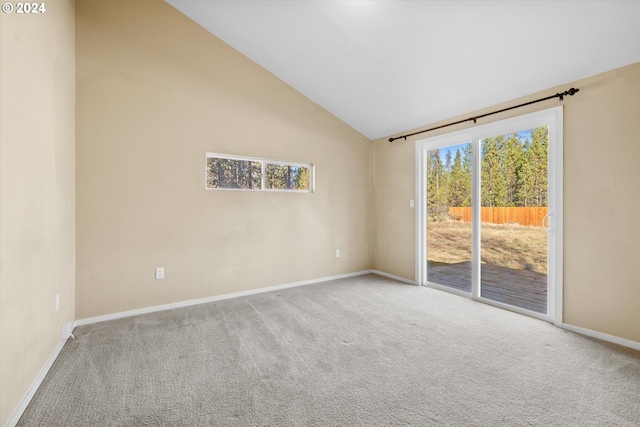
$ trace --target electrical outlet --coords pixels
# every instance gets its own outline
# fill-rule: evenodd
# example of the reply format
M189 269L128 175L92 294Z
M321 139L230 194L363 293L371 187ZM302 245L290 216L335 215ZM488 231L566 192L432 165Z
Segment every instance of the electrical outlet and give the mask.
M157 267L155 270L155 278L158 279L163 279L164 277L164 268L162 267Z
M59 311L60 305L60 293L56 294L55 303L55 310L58 311Z
M341 256L341 252L340 249L337 249L335 253L335 254L336 257L340 257Z

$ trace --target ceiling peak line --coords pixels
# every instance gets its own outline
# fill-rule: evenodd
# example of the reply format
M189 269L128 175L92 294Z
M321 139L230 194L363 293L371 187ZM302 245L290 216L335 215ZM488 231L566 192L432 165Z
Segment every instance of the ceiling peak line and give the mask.
M403 139L406 141L407 137L413 136L419 134L424 133L443 128L471 121L475 123L479 119L492 115L515 109L551 99L555 98L559 98L560 101L563 101L565 96L572 96L580 90L578 89L572 88L564 92L535 100L510 107L495 111L476 116L431 128L411 133L389 138L389 143L399 139Z

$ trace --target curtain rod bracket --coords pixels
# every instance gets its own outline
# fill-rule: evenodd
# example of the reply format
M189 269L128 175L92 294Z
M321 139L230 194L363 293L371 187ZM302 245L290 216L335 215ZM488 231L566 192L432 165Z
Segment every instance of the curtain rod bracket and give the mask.
M564 97L565 96L567 95L572 96L580 90L578 89L572 88L568 90L561 94L556 94L560 101L563 101Z

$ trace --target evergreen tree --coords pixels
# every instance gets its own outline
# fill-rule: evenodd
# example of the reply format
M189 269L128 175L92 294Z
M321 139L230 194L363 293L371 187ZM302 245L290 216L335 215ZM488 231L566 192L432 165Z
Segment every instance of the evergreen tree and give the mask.
M447 150L445 155L445 159L443 167L442 180L442 192L440 200L443 205L443 214L448 215L448 208L450 205L450 198L451 174L452 160L451 151Z
M482 181L481 194L481 206L493 207L500 206L505 206L507 201L507 191L504 173L502 169L501 158L499 149L499 145L502 141L495 137L482 140L482 154L481 177Z
M452 164L452 159L451 150L447 150L445 157L445 170L448 174L451 170Z
M443 220L448 215L447 190L446 180L447 181L446 171L442 162L439 149L427 151L427 209L429 218L433 220Z
M533 163L532 166L532 172L534 176L534 180L533 195L536 206L547 206L548 178L548 131L547 127L542 127L532 130L531 135L532 140L531 149L532 154L531 158Z
M522 159L518 173L518 186L517 197L519 206L547 206L548 192L548 130L546 126L530 130L530 139L526 140L523 146L523 154Z
M522 132L488 138L481 141L481 206L492 207L520 206L524 207L547 206L548 200L548 128L542 127L529 130L529 137L523 137ZM473 155L472 144L468 143L455 151L455 156L450 149L442 157L439 149L429 150L427 156L427 205L429 220L442 220L448 218L449 207L470 207L472 203L472 179ZM291 171L292 180L291 184L296 189L303 173L294 168Z
M518 202L517 198L518 182L518 171L521 165L523 152L522 147L522 143L517 133L508 136L500 151L501 155L501 160L506 188L506 202L505 206L516 206Z
M473 151L472 143L467 143L463 149L463 153L462 162L464 177L463 184L466 191L466 196L463 200L461 206L466 207L471 207L472 199L472 192L471 188L472 182Z
M466 171L463 163L461 151L457 149L451 168L450 174L449 195L448 199L451 206L456 207L470 206L471 196L471 175Z

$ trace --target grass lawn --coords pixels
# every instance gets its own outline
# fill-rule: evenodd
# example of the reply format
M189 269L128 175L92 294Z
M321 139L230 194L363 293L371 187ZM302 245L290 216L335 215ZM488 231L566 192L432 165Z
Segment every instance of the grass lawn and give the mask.
M481 230L481 262L493 265L522 270L527 270L547 274L547 232L540 227L522 226L516 225L483 223ZM430 265L443 263L448 264L471 261L471 222L451 221L436 222L428 221L428 261Z

